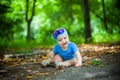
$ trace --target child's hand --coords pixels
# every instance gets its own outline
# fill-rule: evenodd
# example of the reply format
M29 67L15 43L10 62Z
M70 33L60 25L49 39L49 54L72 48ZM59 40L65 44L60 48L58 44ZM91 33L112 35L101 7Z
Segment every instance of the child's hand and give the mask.
M74 66L77 67L81 67L82 65L82 63L78 63Z
M50 51L49 55L52 59L54 56L55 55L51 52Z
M50 56L48 57L53 58L54 57L54 53L49 50L47 50L47 56Z

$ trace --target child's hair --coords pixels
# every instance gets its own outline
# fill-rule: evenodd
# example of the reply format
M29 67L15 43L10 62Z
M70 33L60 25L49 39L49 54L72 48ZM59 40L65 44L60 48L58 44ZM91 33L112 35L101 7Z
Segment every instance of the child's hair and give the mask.
M68 35L67 31L63 28L59 28L57 29L56 29L53 35L53 37L56 41L57 39L57 37L62 34L64 34L68 36Z

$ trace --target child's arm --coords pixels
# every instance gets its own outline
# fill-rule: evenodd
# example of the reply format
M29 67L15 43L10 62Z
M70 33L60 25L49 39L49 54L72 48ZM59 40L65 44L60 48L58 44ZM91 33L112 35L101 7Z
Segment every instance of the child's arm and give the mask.
M82 63L82 59L81 55L79 51L78 51L74 54L76 54L77 64L74 66L78 67L81 67Z
M54 57L54 53L51 51L49 54L50 58L53 58Z

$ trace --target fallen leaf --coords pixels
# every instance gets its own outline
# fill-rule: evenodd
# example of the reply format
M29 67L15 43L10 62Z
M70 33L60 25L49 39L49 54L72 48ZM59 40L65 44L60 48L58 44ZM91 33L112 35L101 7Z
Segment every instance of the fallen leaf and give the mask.
M34 77L31 75L26 76L27 79L30 79Z

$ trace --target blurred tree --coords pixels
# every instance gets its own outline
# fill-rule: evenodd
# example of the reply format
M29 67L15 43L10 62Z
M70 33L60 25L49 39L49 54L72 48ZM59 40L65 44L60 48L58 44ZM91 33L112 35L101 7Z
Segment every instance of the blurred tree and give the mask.
M91 32L90 21L90 16L89 5L89 1L87 0L83 0L83 8L84 16L85 30L85 43L86 43L91 40L92 40Z
M61 27L66 28L70 36L70 39L78 43L89 42L89 39L91 39L91 33L92 35L92 39L95 39L100 41L104 40L102 36L108 37L107 36L109 33L106 32L106 28L108 30L115 35L114 37L120 33L120 18L119 13L120 15L120 9L119 5L120 5L119 0L84 0L84 6L81 4L83 4L83 0L47 0L49 1L43 0L0 0L1 3L0 4L2 4L0 8L0 34L1 38L0 39L2 41L6 41L2 39L4 38L7 40L12 40L14 37L14 44L16 42L20 43L19 41L19 39L22 43L24 39L25 39L29 41L29 39L34 38L34 35L38 35L36 36L35 36L36 40L32 41L34 42L38 42L42 44L52 44L53 39L50 39L53 32L56 28ZM107 27L105 28L104 22L106 17L106 23ZM6 8L6 10L5 7L3 9L3 4L8 6ZM12 4L10 5L9 6L9 1ZM13 7L11 8L7 8L8 7ZM105 37L104 41L105 40L107 39ZM13 43L10 43L11 46ZM33 35L31 34L33 31ZM106 7L105 8L105 9L102 8ZM100 35L100 37L97 36ZM88 3L85 2L87 1ZM7 11L6 13L4 12ZM91 21L91 26L90 24ZM27 22L27 27L26 25ZM45 38L48 37L50 38ZM107 38L108 39L109 41L109 38ZM90 7L90 11L89 9ZM26 33L27 31L27 35ZM85 34L85 38L84 36ZM25 37L26 35L26 39Z
M33 18L35 10L35 6L36 0L33 0L32 13L29 19L29 13L28 15L30 5L29 7L29 0L26 0L26 17L25 17L27 24L27 35L26 40L29 42L31 39L31 33L30 35L31 29L30 30L31 24L31 22Z
M117 7L120 11L120 0L116 0L115 3L116 9Z
M10 7L10 5L11 1L9 0L0 0L0 38L4 39L5 38L9 40L11 40L13 37L13 31L12 30L13 26L12 22L13 22L10 18L6 17L6 14L9 12L11 12Z
M106 31L108 31L107 21L106 14L105 4L104 0L102 0L102 4L103 12L103 20Z
M10 42L12 42L14 38L15 33L18 32L23 31L23 28L22 30L21 25L18 24L22 22L23 21L19 18L21 17L18 17L18 14L17 16L12 14L14 11L12 7L11 8L12 1L10 0L0 0L0 49L5 49L9 46Z
M120 15L119 17L120 11L119 7L120 5L120 1L118 0L113 0L115 1L111 0L108 2L106 0L106 12L107 24L108 30L110 34L113 34L120 33Z
M92 15L90 16L94 18L91 20L95 20L94 21L98 19L99 19L97 23L95 24L99 24L99 26L101 27L96 26L100 31L100 28L102 28L101 30L102 31L100 32L105 31L110 34L116 33L120 32L120 26L119 28L120 24L120 15L119 17L120 12L119 8L118 8L120 4L119 1L120 0L113 0L115 1L111 0L91 0L90 5L90 10L92 14ZM93 17L94 15L96 17Z

